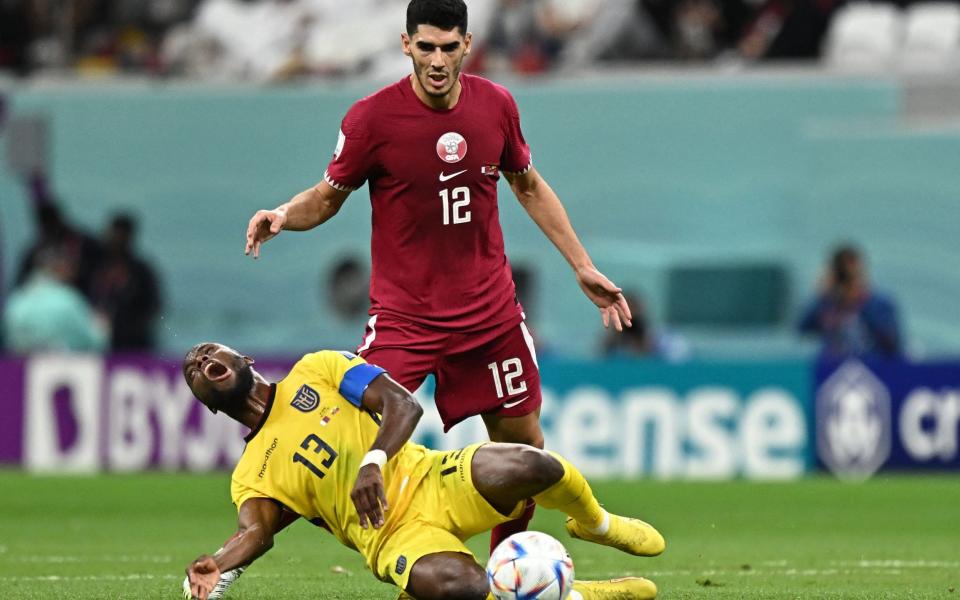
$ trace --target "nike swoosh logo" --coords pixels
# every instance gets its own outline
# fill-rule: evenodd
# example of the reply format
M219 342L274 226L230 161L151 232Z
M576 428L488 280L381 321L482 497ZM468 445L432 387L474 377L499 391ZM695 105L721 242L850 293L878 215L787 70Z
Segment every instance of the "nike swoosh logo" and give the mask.
M511 408L520 404L525 401L530 397L528 396L514 402L510 402L502 404L503 408Z
M442 171L439 176L439 182L445 182L461 174L465 173L468 170L466 169L460 171L447 175L445 175Z

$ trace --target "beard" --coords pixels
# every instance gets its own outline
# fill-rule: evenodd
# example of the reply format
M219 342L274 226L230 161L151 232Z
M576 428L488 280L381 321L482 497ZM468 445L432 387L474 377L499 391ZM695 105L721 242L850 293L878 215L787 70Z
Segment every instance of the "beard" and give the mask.
M211 407L217 410L222 410L228 414L241 407L252 389L254 382L253 370L251 364L245 364L237 370L234 385L228 389L221 391L212 392Z
M425 68L420 66L414 58L413 62L414 74L418 81L420 86L427 95L433 97L442 98L450 94L458 81L464 59L463 57L452 67L448 73L449 79L448 86L445 90L435 90L430 86L429 74L432 72L430 68Z

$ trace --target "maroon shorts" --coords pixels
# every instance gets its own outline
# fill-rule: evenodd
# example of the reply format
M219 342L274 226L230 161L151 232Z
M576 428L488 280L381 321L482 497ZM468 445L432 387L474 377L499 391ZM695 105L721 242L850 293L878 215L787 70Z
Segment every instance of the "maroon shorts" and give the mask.
M436 378L435 401L446 431L459 422L471 416L487 413L505 417L522 416L536 411L541 405L540 379L532 337L524 323L509 324L478 332L454 332L431 329L389 314L378 314L370 318L363 341L356 351L368 362L383 367L398 383L415 392L430 373Z

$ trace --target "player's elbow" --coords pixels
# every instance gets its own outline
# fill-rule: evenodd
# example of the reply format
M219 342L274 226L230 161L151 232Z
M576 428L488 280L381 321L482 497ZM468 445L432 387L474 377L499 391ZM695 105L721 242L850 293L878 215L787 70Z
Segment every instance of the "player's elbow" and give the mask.
M519 184L515 184L512 189L519 203L525 208L527 208L536 201L537 195L534 186L522 186Z
M407 394L403 401L405 403L408 413L412 419L419 421L423 415L424 411L422 407L412 394Z
M274 534L259 524L254 524L252 526L242 529L238 537L244 543L251 549L251 554L255 557L261 556L272 548L274 544Z
M262 533L255 541L255 554L257 557L261 556L273 548L274 544L274 536L271 534Z
M386 400L385 405L389 405L390 413L401 415L417 423L423 414L423 408L412 394L406 391L402 392L396 391L391 393Z

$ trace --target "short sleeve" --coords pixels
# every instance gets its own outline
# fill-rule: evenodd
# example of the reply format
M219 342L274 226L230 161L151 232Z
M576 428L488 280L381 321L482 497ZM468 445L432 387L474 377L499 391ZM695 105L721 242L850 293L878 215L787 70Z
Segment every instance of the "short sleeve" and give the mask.
M532 165L530 149L522 134L518 107L513 97L504 89L505 102L503 122L505 141L500 161L500 167L502 171L511 174L522 174L529 170Z
M353 191L362 186L367 179L374 163L374 154L370 137L367 132L366 112L360 104L355 104L348 112L342 122L333 156L324 174L324 180L333 187L342 191Z
M374 379L386 371L379 366L368 364L364 359L349 352L323 351L305 357L314 367L323 371L323 375L338 391L345 399L360 408L363 394Z
M234 477L231 482L231 494L233 502L237 509L239 511L245 501L254 498L268 498L268 496L263 493L253 489L245 485Z
M339 387L340 394L355 406L360 407L363 394L372 381L378 376L386 371L383 369L374 365L364 363L355 365L348 370L344 375Z

